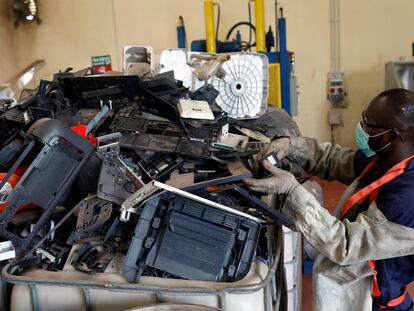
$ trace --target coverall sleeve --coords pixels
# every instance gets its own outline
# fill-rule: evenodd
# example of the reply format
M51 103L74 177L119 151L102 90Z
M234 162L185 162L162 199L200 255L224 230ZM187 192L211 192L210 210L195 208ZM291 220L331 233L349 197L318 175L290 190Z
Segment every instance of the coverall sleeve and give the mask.
M375 202L371 203L367 211L360 213L355 221L351 222L346 219L342 221L331 215L326 209L322 207L312 195L303 186L299 185L291 191L285 202L282 212L293 219L295 224L292 229L301 232L309 243L325 256L335 263L342 265L354 264L367 261L368 259L377 260L414 254L414 229L388 221L384 215L377 207Z
M296 138L291 138L291 146L290 146L288 158L297 163L309 174L315 176L328 180L337 180L345 184L350 184L355 178L354 161L355 151L349 148L342 147L338 145L333 145L329 143L319 143L314 139L302 137L298 137Z

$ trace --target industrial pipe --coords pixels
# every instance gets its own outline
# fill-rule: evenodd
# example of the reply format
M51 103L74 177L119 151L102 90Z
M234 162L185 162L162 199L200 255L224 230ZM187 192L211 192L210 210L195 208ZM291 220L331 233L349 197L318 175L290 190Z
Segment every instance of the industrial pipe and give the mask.
M216 53L216 35L215 31L214 10L214 4L213 0L205 0L204 3L205 28L206 32L206 40L207 52L212 53Z
M256 51L259 52L266 52L266 48L265 29L265 17L264 4L264 0L255 0L255 16L256 38Z

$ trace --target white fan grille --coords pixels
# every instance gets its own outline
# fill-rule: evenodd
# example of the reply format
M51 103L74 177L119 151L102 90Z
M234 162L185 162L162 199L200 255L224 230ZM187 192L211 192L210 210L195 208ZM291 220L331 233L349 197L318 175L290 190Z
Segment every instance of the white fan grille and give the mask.
M262 108L263 96L267 96L267 92L264 92L264 78L262 72L263 71L262 66L259 67L257 63L254 63L245 56L247 55L240 55L232 58L223 64L223 68L226 72L225 79L213 78L212 85L219 91L219 95L216 100L218 105L233 118L250 118L255 117L260 113Z

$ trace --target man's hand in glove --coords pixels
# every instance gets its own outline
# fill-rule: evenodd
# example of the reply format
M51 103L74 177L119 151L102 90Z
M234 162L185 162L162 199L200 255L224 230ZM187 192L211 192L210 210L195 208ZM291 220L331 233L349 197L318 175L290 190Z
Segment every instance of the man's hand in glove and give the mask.
M266 147L261 150L255 157L257 158L255 159L260 159L264 157L264 156L273 152L277 155L279 159L281 159L287 156L289 151L290 141L290 139L286 137L282 137L282 138L277 139L272 142Z
M270 164L270 162L264 159L263 164L264 168L273 174L273 177L262 179L256 179L248 178L244 180L245 184L249 186L251 190L258 192L270 194L288 194L299 184L295 177L290 173L286 171L277 168Z

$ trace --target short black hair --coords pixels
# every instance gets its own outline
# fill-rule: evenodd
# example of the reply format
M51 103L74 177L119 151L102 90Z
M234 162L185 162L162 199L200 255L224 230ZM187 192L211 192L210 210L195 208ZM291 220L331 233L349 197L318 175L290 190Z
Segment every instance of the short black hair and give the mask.
M390 89L382 92L372 101L380 100L386 102L387 107L390 111L397 122L405 127L401 129L409 129L414 128L414 92L406 89L400 88L396 88L394 89Z

